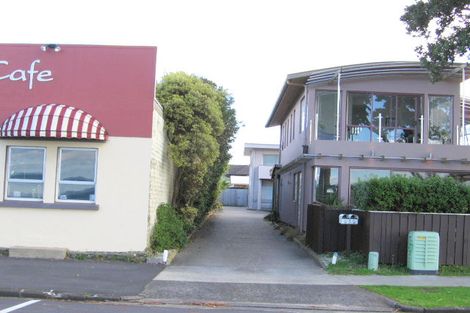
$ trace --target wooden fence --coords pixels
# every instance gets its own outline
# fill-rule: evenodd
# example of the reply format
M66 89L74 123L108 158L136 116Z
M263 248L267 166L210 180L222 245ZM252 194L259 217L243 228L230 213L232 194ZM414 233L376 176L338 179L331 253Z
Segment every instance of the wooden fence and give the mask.
M307 242L316 252L321 253L332 251L341 251L345 249L346 236L345 225L338 225L338 214L345 213L353 213L359 215L359 225L351 227L351 250L365 252L374 251L379 252L380 262L387 264L406 264L407 258L408 232L418 230L439 232L440 238L440 265L470 265L470 214L411 213L347 210L339 210L325 207L319 204L309 206L306 238Z
M224 206L233 206L244 207L248 206L248 189L232 188L223 191L221 195L221 201Z

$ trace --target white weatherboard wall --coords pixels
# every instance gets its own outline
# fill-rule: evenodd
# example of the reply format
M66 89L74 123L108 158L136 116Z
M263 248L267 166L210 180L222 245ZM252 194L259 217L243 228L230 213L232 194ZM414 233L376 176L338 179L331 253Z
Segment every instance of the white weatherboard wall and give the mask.
M34 140L0 140L0 166L5 166L5 162L7 146L22 146L45 147L47 151L46 158L44 192L44 203L55 203L58 149L64 147L98 148L96 202L99 206L98 210L19 208L0 207L0 247L7 248L14 246L66 248L75 251L106 251L110 252L143 251L147 244L150 176L150 160L152 144L152 138L137 138L109 137L107 142L54 141ZM4 199L5 171L0 171L0 199Z

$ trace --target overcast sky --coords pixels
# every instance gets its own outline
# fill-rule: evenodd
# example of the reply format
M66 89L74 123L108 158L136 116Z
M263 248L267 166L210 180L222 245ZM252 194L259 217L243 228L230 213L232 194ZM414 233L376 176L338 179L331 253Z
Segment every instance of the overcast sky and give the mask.
M37 43L143 45L157 46L157 79L170 72L181 71L205 77L226 88L234 97L238 118L244 125L239 132L232 153L232 164L248 164L249 160L243 156L243 143L278 143L279 128L268 129L264 128L287 74L333 66L376 61L416 61L415 47L418 41L405 33L405 27L400 18L406 5L414 4L414 0L365 0L343 1L287 0L283 1L217 0L155 0L101 1L97 0L63 1L42 0L18 1L8 0L3 2L0 14L1 25L0 43Z

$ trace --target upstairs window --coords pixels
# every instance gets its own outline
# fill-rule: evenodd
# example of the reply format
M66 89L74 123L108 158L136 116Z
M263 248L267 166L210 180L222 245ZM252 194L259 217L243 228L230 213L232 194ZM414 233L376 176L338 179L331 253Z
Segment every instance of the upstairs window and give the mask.
M9 147L8 150L7 171L6 180L6 199L11 200L20 200L39 201L43 199L44 178L45 150L44 148L27 147Z
M453 96L429 96L429 136L428 143L433 144L450 144L452 140L452 129L451 125L452 117L452 112Z
M350 93L348 97L348 114L347 137L349 141L363 141L407 143L420 143L421 139L422 100L422 96L410 95L372 94L364 93Z
M300 124L299 131L300 133L304 132L305 128L306 128L307 112L306 101L304 96L301 100L300 105Z
M317 91L316 120L316 139L321 140L337 140L337 98L337 91Z
M273 166L278 163L278 155L274 154L264 154L263 157L263 165L268 166Z
M95 202L96 174L97 152L95 149L81 149L63 148L59 150L59 164L57 201L88 202Z

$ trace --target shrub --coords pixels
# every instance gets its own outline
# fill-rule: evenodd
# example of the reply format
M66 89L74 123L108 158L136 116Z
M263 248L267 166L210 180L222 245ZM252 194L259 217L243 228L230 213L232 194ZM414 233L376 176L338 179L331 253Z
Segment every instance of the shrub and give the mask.
M161 252L165 249L178 249L183 247L187 241L187 234L185 230L185 224L182 218L178 215L173 207L169 204L161 204L157 210L157 220L151 238L151 247L153 251Z
M366 210L387 211L418 212L453 213L470 213L470 188L450 177L443 177L435 176L424 179L417 177L395 176L384 178L375 178L357 183L352 186L352 194L354 205L359 208Z

